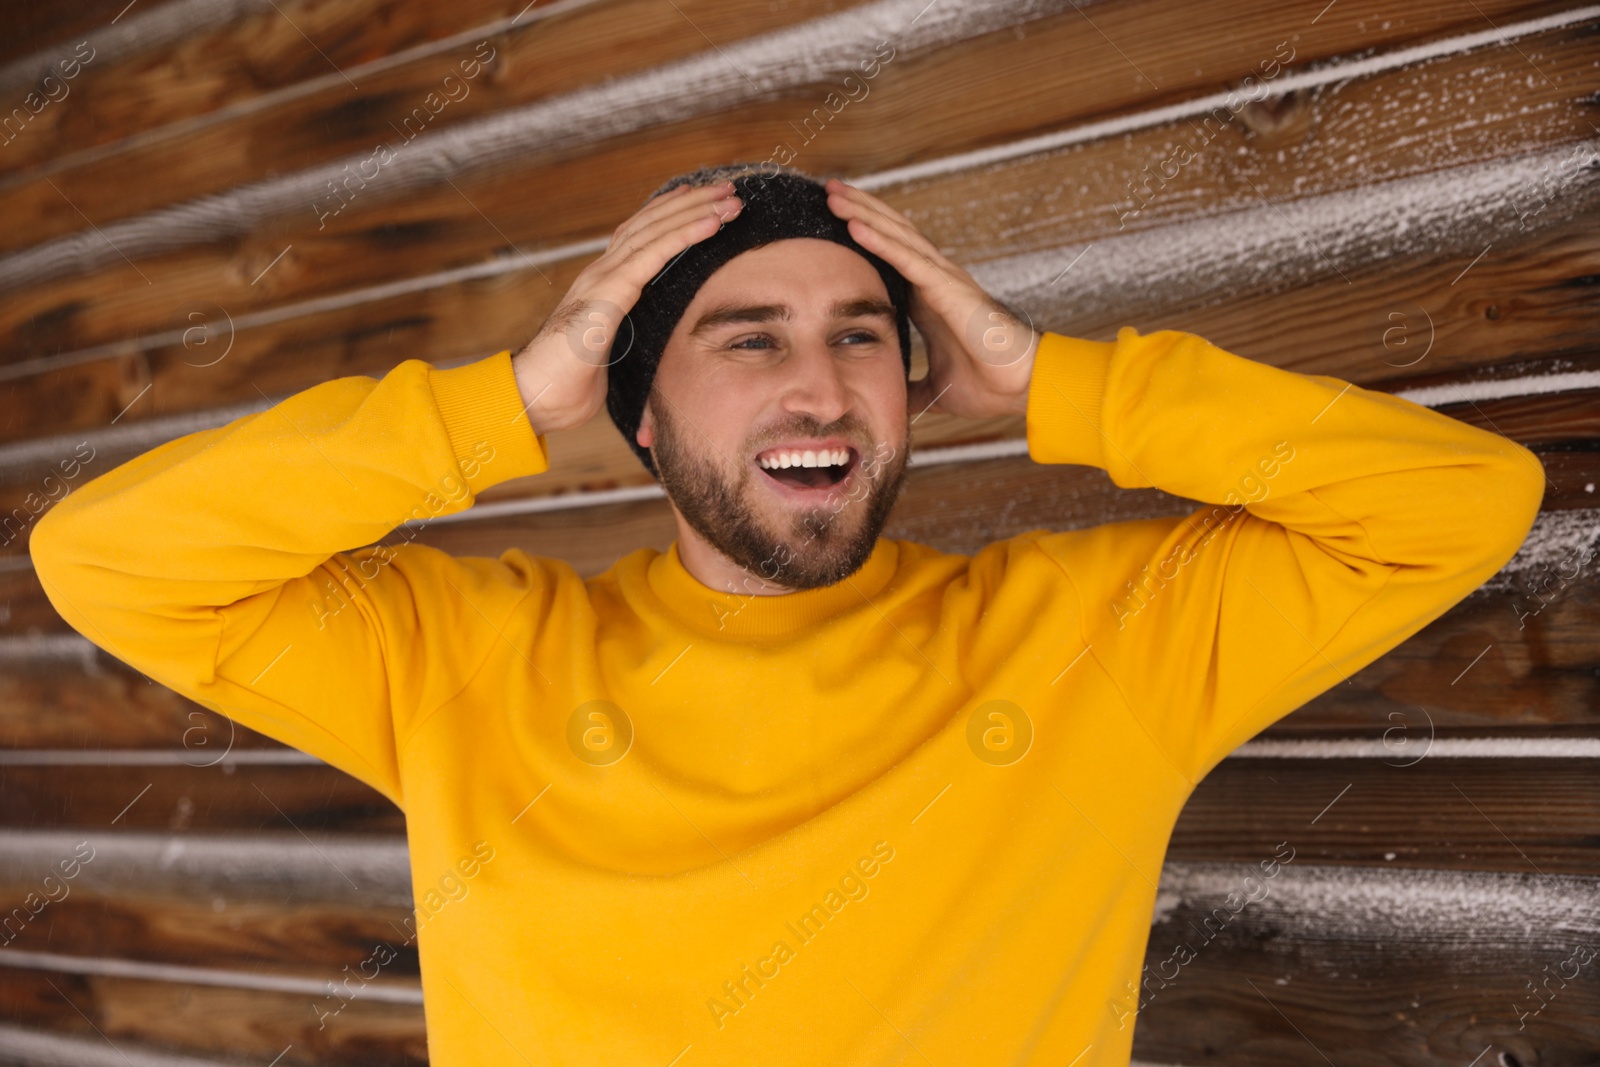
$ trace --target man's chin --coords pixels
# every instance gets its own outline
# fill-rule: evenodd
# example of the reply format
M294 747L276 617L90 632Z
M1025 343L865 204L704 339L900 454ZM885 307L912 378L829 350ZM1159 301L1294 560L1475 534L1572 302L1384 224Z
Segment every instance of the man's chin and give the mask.
M794 591L836 584L858 571L870 556L876 544L878 531L866 530L862 513L827 515L820 519L806 507L776 508L760 525L765 540L770 547L759 559L739 559L738 546L716 546L750 571L773 585Z

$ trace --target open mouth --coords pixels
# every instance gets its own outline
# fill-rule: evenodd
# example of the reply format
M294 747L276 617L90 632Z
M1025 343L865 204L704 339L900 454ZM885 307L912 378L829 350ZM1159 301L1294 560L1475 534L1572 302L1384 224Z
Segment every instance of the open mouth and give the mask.
M805 454L811 456L813 465L805 465L803 456L788 452L769 458L756 460L757 465L766 476L786 487L802 490L816 490L832 488L844 482L854 468L858 453L852 448L848 447ZM791 465L783 466L786 461Z

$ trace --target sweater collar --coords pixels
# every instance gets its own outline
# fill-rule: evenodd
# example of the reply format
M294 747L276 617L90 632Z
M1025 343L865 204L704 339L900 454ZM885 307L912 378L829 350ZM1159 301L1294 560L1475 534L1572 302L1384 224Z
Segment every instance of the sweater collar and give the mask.
M776 595L746 595L713 589L701 583L682 564L677 540L650 561L646 573L648 584L666 612L680 619L685 626L711 637L783 637L854 610L870 607L868 602L888 584L898 568L899 546L894 540L880 537L866 563L856 572L834 585Z

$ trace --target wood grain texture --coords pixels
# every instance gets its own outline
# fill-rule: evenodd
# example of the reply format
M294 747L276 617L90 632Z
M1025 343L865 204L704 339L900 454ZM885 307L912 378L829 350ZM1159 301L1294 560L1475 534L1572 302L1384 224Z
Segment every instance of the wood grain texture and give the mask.
M144 897L133 891L110 895L70 891L66 897L45 906L35 921L6 928L0 962L7 950L50 952L75 956L126 959L186 966L201 963L211 967L282 974L338 974L344 966L356 968L382 943L395 955L382 969L386 977L416 977L420 971L414 937L402 924L411 916L411 909L278 900L230 901L224 897ZM0 916L11 916L14 909L27 907L27 893L38 890L0 889Z
M419 1007L354 999L320 1026L316 998L284 993L0 968L0 1021L94 1038L97 1030L113 1042L127 1040L150 1048L222 1056L266 1065L282 1053L277 1067L312 1067L328 1063L360 1067L395 1067L427 1063L423 1013Z
M427 106L426 119L412 125L432 133L703 52L708 44L698 25L722 27L718 38L756 36L819 17L848 3L767 4L761 0L686 0L675 7L645 0L581 0L534 5L512 26L525 3L473 0L460 5L372 4L314 5L315 20L342 34L346 53L366 60L331 66L273 10L181 44L171 55L86 73L74 108L62 107L51 138L30 135L0 176L0 203L27 204L41 213L0 239L0 248L15 249L83 227L65 199L101 222L346 156L365 156L379 143L407 144L402 125L417 107ZM131 169L169 176L161 187L128 188L116 180ZM363 7L388 7L388 22L360 21ZM257 36L270 29L265 48ZM175 79L174 62L187 74Z
M1600 959L1579 966L1573 953L1581 946L1600 947L1600 881L1587 877L1332 869L1314 866L1299 853L1271 879L1243 880L1250 868L1199 866L1163 874L1163 890L1174 904L1152 927L1141 986L1103 1009L1134 1026L1135 1062L1240 1067L1371 1067L1487 1064L1579 1067L1600 1057L1600 984L1593 978ZM1529 988L1559 970L1568 980L1552 976L1539 999ZM1142 1000L1136 1020L1123 1014Z
M73 4L12 3L6 5L3 15L4 34L0 36L0 62L9 65L14 62L27 60L36 53L54 54L56 46L74 36L80 36L110 22L127 4L127 0L82 0Z
M1305 862L1328 865L1593 875L1596 843L1600 841L1600 778L1591 759L1444 758L1429 755L1422 716L1416 715L1410 738L1393 733L1393 752L1381 759L1226 759L1198 785L1174 828L1167 856L1172 861L1249 863L1272 854L1275 843L1289 839Z
M0 883L7 891L44 889L43 877L51 872L72 873L72 892L94 896L196 901L212 907L219 898L226 906L272 906L284 908L310 904L371 909L374 916L412 907L411 877L405 838L395 834L361 832L328 834L302 833L286 825L244 833L234 830L216 833L194 830L152 832L123 829L119 824L49 830L0 828ZM68 860L81 857L76 867Z
M15 913L43 870L81 838L100 849L62 901L0 949L0 1022L71 1038L120 1064L118 1046L281 1067L426 1063L420 1007L357 1000L319 1027L318 997L244 987L275 977L312 987L400 936L411 894L402 815L378 794L329 766L204 762L220 749L263 758L294 753L154 684L72 634L44 597L24 555L44 476L81 440L105 443L84 470L93 477L152 445L109 444L126 428L239 410L345 374L381 375L409 357L449 366L523 343L612 229L668 174L796 143L800 168L865 177L1106 120L1130 124L1119 132L880 186L941 248L1052 331L1109 340L1120 326L1186 329L1253 360L1389 391L1459 389L1472 396L1436 410L1534 447L1549 478L1539 524L1509 566L1410 640L1269 728L1260 740L1381 742L1384 758L1230 757L1200 783L1173 830L1146 956L1146 977L1167 973L1175 944L1192 941L1198 958L1101 1009L1134 1025L1137 1063L1548 1066L1600 1063L1600 962L1539 1001L1530 989L1581 942L1600 948L1600 789L1590 759L1442 756L1432 742L1537 738L1548 746L1600 738L1600 574L1590 550L1600 549L1600 390L1589 377L1560 393L1483 396L1483 384L1599 369L1600 185L1587 173L1547 185L1534 165L1595 139L1596 20L1312 86L1243 107L1171 178L1152 179L1180 142L1199 145L1199 116L1154 121L1158 109L1232 86L1291 41L1295 74L1574 8L1569 2L1273 5L1262 0L1046 2L1009 25L906 48L814 142L793 131L830 85L798 57L745 48L754 35L869 5L868 0L553 0L508 29L525 0L274 0L274 6L88 65L71 93L0 150L0 419L0 749L0 917ZM1093 467L1047 467L1018 456L915 468L886 535L965 554L1021 532L1190 513L1199 505L1155 490L1121 491ZM505 132L386 189L373 185L320 225L311 202L274 200L256 216L178 219L200 197L285 188L370 149L484 38L497 56L408 151L506 123ZM457 554L495 556L513 545L595 575L641 544L666 549L676 529L659 499L429 524L415 539ZM483 505L654 483L605 417L551 438L552 470L493 487ZM238 985L98 976L24 952L231 972ZM917 421L916 448L1022 438L1023 419ZM1223 898L1282 843L1297 850L1260 899L1233 917ZM405 946L386 976L415 986L418 958ZM226 335L184 345L193 317L227 325ZM50 260L52 241L83 241L82 261ZM1022 6L933 10L956 21ZM1463 180L1498 166L1519 182Z
M328 137L337 138L339 106L363 99L357 84L406 53L428 53L478 26L491 33L495 24L510 22L527 3L507 0L473 0L437 5L407 3L403 0L349 0L340 4L321 4L308 0L278 0L277 4L237 2L226 17L192 21L186 32L139 35L152 42L146 47L105 48L73 82L72 91L48 117L47 130L33 131L0 157L0 183L17 180L18 174L59 173L63 164L118 147L145 134L165 135L164 142L209 124L240 121L277 100L282 107L321 88L330 95L321 117L329 123ZM93 38L128 0L120 0L100 19L76 18L75 28ZM145 0L119 21L131 24L165 20L167 13L152 17L153 6ZM551 5L535 1L532 11ZM96 0L95 9L110 1Z
M94 672L77 665L21 661L7 663L0 673L0 749L135 749L182 750L191 754L194 765L204 764L226 752L283 748L277 743L182 697L105 655L98 653Z
M329 766L233 766L226 763L211 767L167 766L0 766L0 828L195 831L404 832L404 816L387 799L355 779Z
M237 319L304 298L507 256L520 265L525 254L605 232L636 209L662 176L717 158L765 158L776 140L789 137L796 103L751 105L732 124L723 116L665 127L569 158L549 156L395 199L364 193L320 227L313 211L254 228L245 240L141 260L142 279L119 257L91 275L24 288L0 309L0 357L7 361L78 350L185 327L192 311ZM1270 120L1243 112L1136 221L1138 228L1260 202L1256 197L1297 198L1558 144L1589 132L1577 96L1598 45L1576 28L1540 34L1526 42L1555 80L1526 86L1526 59L1513 48L1497 48L1487 71L1478 52L1353 82L1306 96L1304 129L1257 134ZM1194 136L1190 122L1179 122L1006 165L992 172L959 174L883 193L954 257L965 262L1118 233L1118 209L1143 170L1170 155L1175 138ZM918 125L905 117L930 98L1002 92L997 86L963 86L960 71L992 77L996 56L960 54L915 68L889 63L860 107L844 110L796 163L818 171L870 171L871 155ZM529 334L566 287L550 266L526 269L521 285L501 280L521 315L502 345ZM1497 120L1464 98L1487 79L1519 121ZM1063 77L1056 100L1079 98L1078 67L1045 65L1038 75L1046 86ZM364 321L383 330L417 324L415 313L391 318L372 308ZM1350 120L1398 101L1406 108L1386 123ZM964 143L942 122L940 148L957 151ZM17 209L28 218L53 209L43 202ZM1038 129L1071 116L1039 115ZM971 134L989 144L997 134L986 127ZM1425 125L1401 131L1402 116Z

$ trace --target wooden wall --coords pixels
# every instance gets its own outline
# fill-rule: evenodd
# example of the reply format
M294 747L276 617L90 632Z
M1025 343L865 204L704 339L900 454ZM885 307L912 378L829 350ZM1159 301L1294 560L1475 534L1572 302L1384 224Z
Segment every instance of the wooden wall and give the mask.
M1576 954L1600 948L1600 284L1600 7L1564 3L1341 0L909 0L454 0L101 0L0 7L0 911L20 906L45 872L77 857L73 889L0 948L0 1064L417 1064L427 1059L415 956L319 1027L328 982L392 935L410 906L401 813L360 783L186 702L97 651L56 617L30 570L26 541L35 515L74 486L59 465L77 459L77 484L152 446L341 374L381 374L407 357L449 366L521 344L577 273L664 176L718 161L773 158L866 185L899 207L992 291L1054 331L1109 340L1118 326L1189 329L1249 358L1392 391L1525 443L1550 475L1542 514L1505 571L1408 642L1226 759L1192 797L1168 853L1143 987L1106 1011L1138 1012L1135 1058L1157 1064L1571 1065L1600 1062L1600 960L1562 984ZM1189 503L1155 491L1118 491L1098 469L1039 467L1024 454L1020 418L971 423L931 415L916 424L917 466L888 534L963 553L1015 533L1183 511ZM606 418L551 438L552 471L494 488L476 509L417 535L452 552L495 555L514 544L596 574L641 543L665 549L674 531L661 495ZM1242 874L1285 843L1294 853L1271 892L1218 929L1205 923ZM1175 972L1173 950L1204 927L1209 948Z

